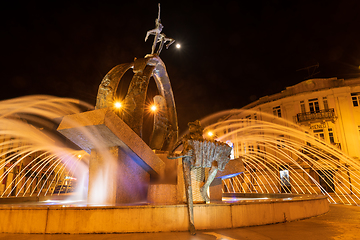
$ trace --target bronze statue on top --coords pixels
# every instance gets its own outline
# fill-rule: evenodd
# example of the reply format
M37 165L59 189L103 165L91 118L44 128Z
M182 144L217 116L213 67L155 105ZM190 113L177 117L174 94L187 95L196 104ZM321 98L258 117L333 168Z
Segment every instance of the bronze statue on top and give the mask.
M161 24L160 15L160 3L158 3L158 17L155 21L155 28L151 30L147 31L147 33L145 39L145 43L150 35L154 35L154 40L153 42L151 54L154 54L157 43L160 43L159 47L156 53L158 55L159 55L162 49L164 44L169 41L170 43L169 42L166 46L167 50L168 48L171 44L175 42L175 40L171 38L165 37L167 36L163 33L161 33L163 28L163 25Z

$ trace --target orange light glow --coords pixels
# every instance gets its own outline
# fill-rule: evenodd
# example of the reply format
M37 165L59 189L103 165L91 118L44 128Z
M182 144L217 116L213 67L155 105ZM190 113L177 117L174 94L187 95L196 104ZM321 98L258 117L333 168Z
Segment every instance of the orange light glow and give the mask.
M150 107L151 111L156 112L157 110L157 106L155 105L153 105Z
M115 102L114 105L115 108L120 109L122 107L122 103L120 102Z

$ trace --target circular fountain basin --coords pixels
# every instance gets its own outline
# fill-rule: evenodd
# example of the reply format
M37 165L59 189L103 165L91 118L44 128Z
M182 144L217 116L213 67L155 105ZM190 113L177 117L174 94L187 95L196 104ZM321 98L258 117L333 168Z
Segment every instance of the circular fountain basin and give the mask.
M169 205L151 205L147 204L139 205L105 206L98 206L82 205L78 203L56 203L61 205L45 205L51 204L49 200L45 202L39 202L35 205L4 204L0 206L0 233L47 233L51 234L60 233L78 234L83 233L116 233L188 231L188 219L187 208L185 204ZM312 195L278 194L227 194L223 196L223 201L209 204L194 204L194 217L196 229L216 229L231 228L260 225L297 220L307 218L325 213L330 209L326 196Z

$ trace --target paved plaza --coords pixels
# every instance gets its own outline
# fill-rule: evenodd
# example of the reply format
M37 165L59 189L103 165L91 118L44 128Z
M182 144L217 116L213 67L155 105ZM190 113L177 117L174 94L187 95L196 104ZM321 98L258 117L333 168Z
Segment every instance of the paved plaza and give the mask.
M118 234L80 234L76 235L64 234L47 235L43 234L0 234L0 240L90 240L94 239L101 240L113 240L117 239L132 240L143 240L141 239L154 240L170 239L173 240L218 240L225 239L230 240L234 239L265 240L338 240L351 240L360 239L360 207L344 205L337 205L331 204L329 212L320 216L298 221L261 226L230 229L216 230L198 231L197 235L193 236L186 232L154 233Z

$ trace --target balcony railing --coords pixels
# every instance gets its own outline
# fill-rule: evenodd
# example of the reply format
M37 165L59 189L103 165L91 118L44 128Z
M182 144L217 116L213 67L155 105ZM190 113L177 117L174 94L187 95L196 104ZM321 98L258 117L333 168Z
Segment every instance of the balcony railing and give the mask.
M332 143L332 145L340 150L341 150L341 144L339 143L334 143L336 142Z
M320 110L315 112L311 112L301 113L297 114L296 119L297 117L297 122L304 122L320 120L333 120L336 118L333 107L332 109L328 109Z

